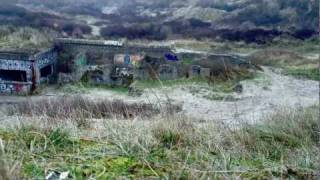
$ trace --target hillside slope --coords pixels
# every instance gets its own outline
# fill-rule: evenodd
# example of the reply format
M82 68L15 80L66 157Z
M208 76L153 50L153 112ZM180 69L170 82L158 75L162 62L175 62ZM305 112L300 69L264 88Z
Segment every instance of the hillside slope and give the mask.
M69 0L65 1L59 0L55 1L27 0L16 0L9 6L7 0L1 0L5 2L0 9L0 18L2 23L24 22L16 25L48 26L59 31L67 32L67 35L82 34L91 34L91 29L85 25L87 22L79 20L78 16L88 16L96 18L94 25L90 24L90 26L101 30L101 36L108 38L113 37L115 38L124 37L131 39L142 39L140 38L160 40L183 37L200 38L217 38L235 41L240 41L264 43L275 37L282 36L289 36L300 39L306 39L316 35L318 30L318 15L319 3L315 0L225 0L176 0L172 1L166 0L149 1L145 0L137 0L127 1L123 0L113 1L103 0L83 1ZM12 4L18 4L20 8L13 8ZM20 7L27 7L27 11ZM79 32L80 29L82 33L74 33L74 31ZM29 11L32 11L31 16ZM31 20L29 24L27 22Z

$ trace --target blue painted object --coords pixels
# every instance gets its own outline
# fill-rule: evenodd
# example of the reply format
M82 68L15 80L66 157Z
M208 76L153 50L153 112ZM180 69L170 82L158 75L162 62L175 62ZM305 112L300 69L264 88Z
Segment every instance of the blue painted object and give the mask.
M128 54L126 54L124 58L124 61L126 65L129 65L131 61L130 59L130 55Z
M165 53L165 58L170 61L179 61L178 57L175 55L168 53L166 55Z

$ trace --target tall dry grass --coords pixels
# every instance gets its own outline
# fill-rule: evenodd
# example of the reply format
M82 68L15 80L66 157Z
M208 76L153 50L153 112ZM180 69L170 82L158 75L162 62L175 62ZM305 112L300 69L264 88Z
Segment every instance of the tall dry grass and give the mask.
M67 127L63 129L52 128L40 128L33 124L32 128L25 126L15 129L0 131L0 137L5 143L5 159L19 161L16 154L22 153L26 158L22 162L23 176L31 178L41 177L50 170L64 171L69 170L71 176L76 179L98 178L96 179L125 177L138 179L147 178L184 179L268 179L278 178L309 179L319 179L320 155L319 157L320 145L319 106L302 109L282 109L266 118L263 122L256 124L243 124L235 128L212 121L202 122L187 118L182 115L176 115L153 118L149 121L119 121L115 119L104 119L102 125L91 133L85 129L80 128L76 135L71 136L64 132L71 130ZM37 171L30 171L30 163ZM95 135L99 130L99 136ZM64 156L67 152L68 156Z
M80 96L62 96L64 97L45 98L37 100L29 100L18 103L8 109L8 114L15 115L13 114L24 116L46 116L52 118L58 118L62 119L69 118L103 118L115 116L116 117L128 118L132 118L136 116L142 116L149 117L159 112L152 104L140 103L126 103L120 100L111 100L103 99L95 100L87 98Z

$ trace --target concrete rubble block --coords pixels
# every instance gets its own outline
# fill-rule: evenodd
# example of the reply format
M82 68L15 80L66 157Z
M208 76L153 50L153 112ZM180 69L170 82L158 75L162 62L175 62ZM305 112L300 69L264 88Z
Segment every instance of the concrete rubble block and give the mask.
M206 78L210 77L211 73L211 69L209 68L201 68L200 70L200 74L202 78Z
M178 78L178 72L176 67L172 65L168 64L162 64L164 65L160 65L158 70L159 76L160 79L163 80L170 80Z
M72 74L68 73L59 73L58 76L58 84L61 85L69 83L77 82L75 80L75 78Z

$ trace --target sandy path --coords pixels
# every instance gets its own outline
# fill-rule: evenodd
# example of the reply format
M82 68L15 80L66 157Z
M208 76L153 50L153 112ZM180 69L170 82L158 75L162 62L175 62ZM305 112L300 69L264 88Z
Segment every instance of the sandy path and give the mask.
M260 120L265 116L271 113L280 107L293 107L298 108L310 106L315 104L319 104L319 82L315 81L298 79L288 76L281 75L280 73L270 68L264 67L263 75L267 77L269 82L266 89L262 85L253 81L246 81L242 82L244 89L243 93L239 94L235 93L231 95L239 100L231 102L209 100L200 96L194 96L186 87L152 89L148 90L140 97L131 97L111 91L95 89L84 95L85 96L95 99L107 98L108 99L122 99L128 102L144 102L158 104L166 103L169 98L174 103L181 104L183 108L183 113L190 117L201 120L215 120L226 123L248 122L253 123ZM10 97L0 96L0 103L17 102L26 99L25 97ZM37 96L30 99L36 99L44 96Z
M233 95L241 100L239 100L234 102L210 101L203 99L195 100L192 102L185 101L184 107L185 110L190 109L185 112L191 116L206 119L210 119L221 120L227 122L236 122L240 121L252 122L257 121L280 107L293 107L297 108L310 106L319 103L319 82L306 80L300 80L290 77L281 75L272 71L270 68L264 68L264 74L270 78L271 85L268 86L267 90L253 82L249 81L242 82L244 87L244 91L241 95Z
M298 108L310 106L319 103L319 82L315 81L298 79L291 77L282 75L278 72L274 72L271 68L264 67L263 75L267 76L270 83L267 88L266 88L252 81L246 81L242 82L244 89L243 93L239 94L234 93L232 96L240 100L232 102L209 100L198 96L194 96L184 88L176 88L172 89L168 88L150 90L144 93L143 96L136 98L117 94L113 92L99 90L91 92L88 96L92 98L97 98L106 97L112 99L123 99L130 102L137 102L164 103L169 97L174 103L183 104L183 112L190 117L202 120L215 120L222 121L226 123L247 122L253 122L257 121L281 107L289 107Z

